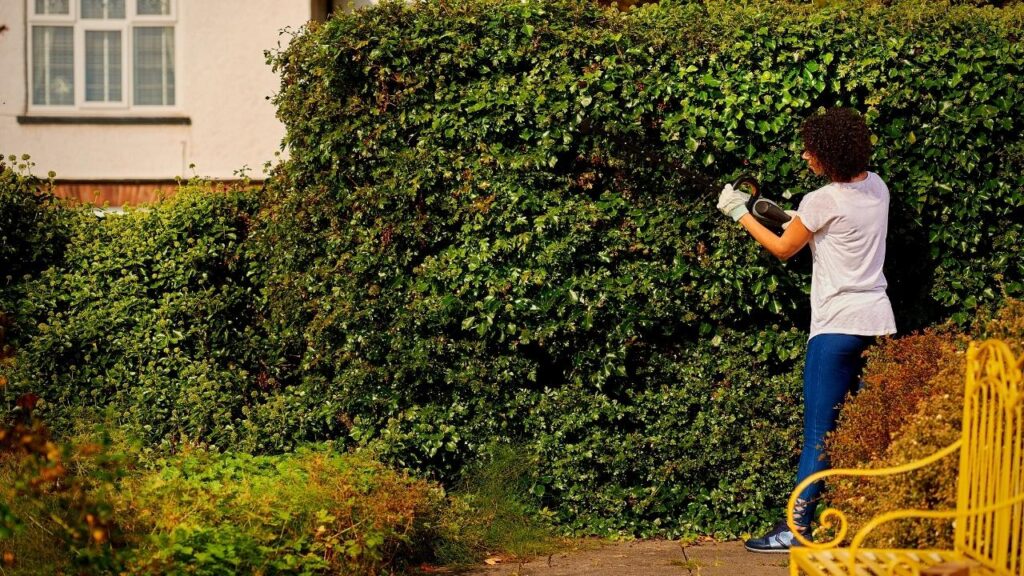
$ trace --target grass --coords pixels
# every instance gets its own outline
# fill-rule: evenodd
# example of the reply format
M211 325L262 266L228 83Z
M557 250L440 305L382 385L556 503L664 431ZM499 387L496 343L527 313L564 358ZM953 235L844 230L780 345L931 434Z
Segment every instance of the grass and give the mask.
M12 538L0 539L0 554L4 559L0 571L0 575L17 576L23 575L56 574L67 564L67 555L59 538L49 529L43 525L49 521L49 515L56 512L53 500L36 500L17 497L13 488L19 477L17 463L11 458L3 456L0 460L0 498L22 522L22 526Z
M530 490L533 465L530 458L522 450L502 445L491 447L489 457L468 468L462 480L454 491L452 504L442 517L440 539L434 547L438 561L445 565L463 566L478 562L486 556L497 555L509 561L550 554L565 547L565 541L555 536L547 510L539 507Z

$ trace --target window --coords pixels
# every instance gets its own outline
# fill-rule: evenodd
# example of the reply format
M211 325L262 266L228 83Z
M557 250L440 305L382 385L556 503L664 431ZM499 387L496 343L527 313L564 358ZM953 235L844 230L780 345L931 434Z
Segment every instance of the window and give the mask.
M28 0L30 107L38 110L95 111L99 110L128 111L166 110L177 105L175 32L176 28L175 0Z

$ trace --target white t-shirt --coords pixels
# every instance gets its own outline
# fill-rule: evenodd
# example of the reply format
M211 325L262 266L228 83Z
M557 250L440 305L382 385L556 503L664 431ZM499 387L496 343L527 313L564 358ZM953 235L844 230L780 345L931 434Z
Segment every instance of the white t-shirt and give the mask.
M810 337L823 333L834 333L866 336L892 334L897 331L891 305L886 293L887 282L883 274L886 246L889 200L888 187L876 173L869 172L864 180L848 183L833 183L805 195L798 208L799 217L806 228L813 233L810 243L813 260L811 295L811 316Z

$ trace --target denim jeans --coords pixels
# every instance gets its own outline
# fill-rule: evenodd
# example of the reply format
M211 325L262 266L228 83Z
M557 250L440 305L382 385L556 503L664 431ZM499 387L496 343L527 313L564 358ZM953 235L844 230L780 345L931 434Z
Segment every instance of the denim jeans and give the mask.
M823 446L827 433L834 431L841 406L847 395L857 390L863 363L862 353L872 341L873 337L842 334L819 334L809 339L804 372L804 441L797 476L797 484L812 474L829 468L829 461ZM816 482L804 490L800 497L809 502L816 500L822 489L822 482ZM806 517L797 522L809 524L811 519Z

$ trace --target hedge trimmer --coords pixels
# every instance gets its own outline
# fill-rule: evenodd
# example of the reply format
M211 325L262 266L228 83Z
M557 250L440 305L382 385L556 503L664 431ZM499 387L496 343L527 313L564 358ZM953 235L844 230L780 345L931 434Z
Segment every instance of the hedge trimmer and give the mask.
M754 176L748 173L743 173L732 183L733 189L738 189L742 186L746 186L752 192L746 206L750 213L763 225L777 232L783 231L783 225L791 221L791 216L773 201L760 196L760 184Z

